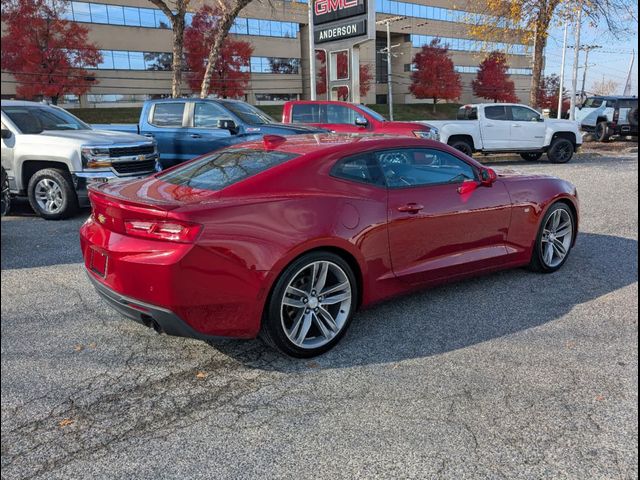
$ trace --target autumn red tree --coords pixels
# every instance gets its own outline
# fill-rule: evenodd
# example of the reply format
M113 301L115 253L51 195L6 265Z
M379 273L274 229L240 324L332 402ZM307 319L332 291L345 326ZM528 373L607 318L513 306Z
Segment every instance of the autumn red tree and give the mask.
M433 110L435 113L437 101L442 99L451 100L459 98L461 93L460 76L455 71L453 62L449 56L447 46L440 45L440 39L436 38L428 45L424 45L421 51L417 53L413 60L415 69L411 75L411 84L408 89L417 99L433 99Z
M89 41L87 28L77 23L65 20L62 15L70 5L64 0L2 0L2 22L7 26L1 39L2 45L1 67L3 71L10 72L17 82L16 92L18 97L28 99L42 97L49 98L55 104L62 95L67 94L82 95L97 83L94 76L84 69L98 66L102 59L98 48Z
M501 52L493 51L487 57L480 65L476 78L472 83L473 92L475 96L492 100L496 103L499 102L517 102L518 98L515 93L515 87L514 82L509 79L508 71L509 67L505 54Z
M322 50L316 50L316 59L321 65L316 75L316 94L322 95L327 93L327 80L326 53ZM360 85L360 97L366 96L370 89L373 76L369 65L365 64L359 65ZM337 63L339 77L343 77L347 75L348 71L348 56L338 56ZM338 99L344 101L348 100L348 96L349 91L347 87L339 87L337 93Z
M560 77L555 74L554 74L541 78L540 87L536 96L536 104L541 108L550 109L552 116L556 116L557 114L560 90ZM562 94L563 95L562 112L563 116L570 109L570 102L567 97L567 93L564 88Z
M209 87L209 92L223 98L236 98L241 97L245 94L250 77L249 68L253 47L247 42L239 41L227 36L224 42L214 69ZM185 31L184 41L187 67L189 71L188 80L190 88L194 91L200 91L206 68L207 59L209 54L209 48L215 34L219 17L217 10L205 4L195 15L190 26Z

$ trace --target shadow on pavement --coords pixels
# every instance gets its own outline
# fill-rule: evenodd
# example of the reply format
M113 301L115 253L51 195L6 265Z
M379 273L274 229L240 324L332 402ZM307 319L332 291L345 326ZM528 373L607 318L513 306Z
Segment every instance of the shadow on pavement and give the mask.
M213 345L218 350L249 367L286 372L293 372L313 368L326 369L388 363L440 354L521 332L557 320L572 310L574 306L587 302L637 282L637 241L621 237L593 234L581 234L575 249L563 269L551 275L541 275L522 270L513 270L435 288L387 302L357 314L347 334L332 351L310 360L291 359L274 352L258 340L247 342L224 341ZM620 259L636 259L631 262L621 262Z

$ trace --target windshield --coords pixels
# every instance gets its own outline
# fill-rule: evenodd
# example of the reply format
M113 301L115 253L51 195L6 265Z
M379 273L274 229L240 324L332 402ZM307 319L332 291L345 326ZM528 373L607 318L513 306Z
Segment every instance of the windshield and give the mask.
M388 121L382 115L376 112L368 107L364 105L358 105L358 109L359 108L363 111L368 114L376 120L382 122Z
M235 149L222 151L189 163L183 166L158 176L161 180L176 185L209 190L218 190L250 177L298 156L299 155L282 152L246 149Z
M598 108L603 104L604 100L605 99L599 98L587 98L583 105L583 108Z
M38 134L46 130L90 130L90 127L74 116L61 109L43 105L41 106L3 106L2 110L23 134Z
M260 125L273 123L277 123L275 120L265 113L252 105L240 102L221 102L225 107L247 124L256 125Z

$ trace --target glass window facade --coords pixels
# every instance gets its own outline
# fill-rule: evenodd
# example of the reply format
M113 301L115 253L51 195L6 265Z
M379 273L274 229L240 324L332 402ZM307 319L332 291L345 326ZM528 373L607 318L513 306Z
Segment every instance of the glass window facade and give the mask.
M512 44L497 42L483 42L471 39L447 37L439 37L426 35L410 34L410 40L413 47L419 48L430 43L435 39L440 39L440 44L448 46L449 50L462 51L500 51L515 55L527 55L531 53L531 49L528 45L520 44Z
M415 3L397 1L393 0L376 0L376 12L392 15L399 15L432 20L462 23L476 23L485 21L494 20L491 16L459 10L415 4ZM500 21L497 26L507 27L506 22Z
M131 7L72 1L68 5L68 10L63 13L63 18L80 22L141 27L170 29L171 23L164 13L158 9ZM288 22L242 18L237 18L229 33L240 35L267 36L285 38L296 38L299 33L299 24L292 22ZM193 13L187 13L185 23L190 24L193 18Z
M100 50L103 59L96 69L106 70L110 69L121 70L137 70L170 71L172 63L172 54L168 52L151 52L108 50ZM250 59L250 66L245 71L253 73L288 74L300 74L300 58L263 57L255 56Z

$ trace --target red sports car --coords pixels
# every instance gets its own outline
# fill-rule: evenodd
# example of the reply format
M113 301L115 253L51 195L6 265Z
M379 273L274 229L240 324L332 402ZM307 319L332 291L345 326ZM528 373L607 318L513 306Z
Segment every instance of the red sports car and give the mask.
M221 150L142 180L96 186L89 191L94 212L81 229L81 245L87 271L98 292L115 308L130 318L168 334L208 339L217 336L244 338L260 337L290 356L309 357L327 351L341 339L357 309L410 290L490 271L527 265L539 272L554 272L564 264L575 241L578 228L578 202L575 186L553 177L505 173L499 175L456 150L434 141L403 137L323 135L289 137L265 136L262 142L247 143Z

